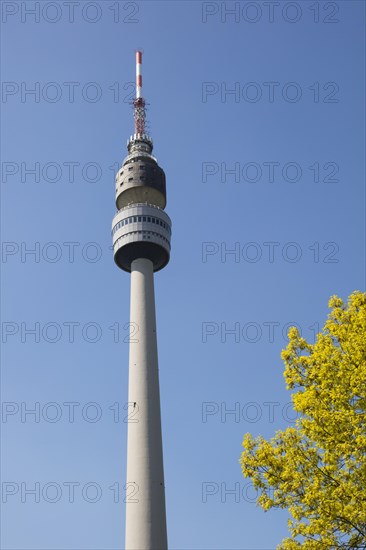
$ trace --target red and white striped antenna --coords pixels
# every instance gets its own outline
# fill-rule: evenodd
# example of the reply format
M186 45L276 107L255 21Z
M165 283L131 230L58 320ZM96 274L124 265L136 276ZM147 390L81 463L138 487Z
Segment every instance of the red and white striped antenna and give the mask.
M145 135L145 120L146 116L145 107L145 101L142 95L142 58L143 50L136 50L136 97L133 103L134 105L134 110L135 132L136 135Z
M140 50L137 50L136 53L136 99L141 98L142 96L142 53L144 53Z

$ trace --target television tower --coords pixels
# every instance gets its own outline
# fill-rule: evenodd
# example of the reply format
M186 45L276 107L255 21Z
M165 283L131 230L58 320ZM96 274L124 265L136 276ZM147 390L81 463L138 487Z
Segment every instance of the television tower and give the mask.
M125 550L167 550L167 538L160 402L154 288L154 273L167 265L170 255L171 220L164 210L166 203L166 186L165 173L152 155L153 141L145 132L145 101L142 95L142 51L136 51L136 97L133 102L135 128L127 143L128 154L116 176L116 204L118 211L113 219L112 228L114 259L118 267L131 274L129 369L126 504L126 531Z

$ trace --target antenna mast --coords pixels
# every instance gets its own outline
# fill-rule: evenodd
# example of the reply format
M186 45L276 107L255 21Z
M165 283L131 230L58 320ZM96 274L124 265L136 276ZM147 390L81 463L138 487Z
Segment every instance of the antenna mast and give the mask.
M135 135L141 135L141 136L145 134L145 120L146 116L145 107L145 101L142 95L142 51L137 49L136 54L136 97L133 103L134 109Z

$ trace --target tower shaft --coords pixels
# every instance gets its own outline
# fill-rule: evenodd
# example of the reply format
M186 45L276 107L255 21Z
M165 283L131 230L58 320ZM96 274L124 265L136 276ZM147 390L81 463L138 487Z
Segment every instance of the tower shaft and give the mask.
M128 437L126 504L126 550L167 550L167 540L161 421L155 307L153 263L150 259L140 258L133 261L131 265L131 298L130 311L131 335L129 353L129 387L128 391L129 409Z

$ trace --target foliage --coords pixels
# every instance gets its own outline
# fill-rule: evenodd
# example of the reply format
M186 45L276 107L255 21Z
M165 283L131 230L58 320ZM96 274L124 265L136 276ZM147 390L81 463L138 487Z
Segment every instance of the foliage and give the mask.
M250 477L259 491L258 504L265 510L272 508L287 508L290 515L288 524L291 537L284 539L278 549L366 548L366 304L366 294L356 291L350 297L347 305L337 295L330 299L329 306L332 310L324 327L313 345L306 342L295 327L290 329L288 347L281 353L285 364L286 389L295 390L292 396L294 409L299 413L295 426L277 432L269 442L260 436L254 439L249 433L244 436L243 445L244 449L240 461L244 477Z

